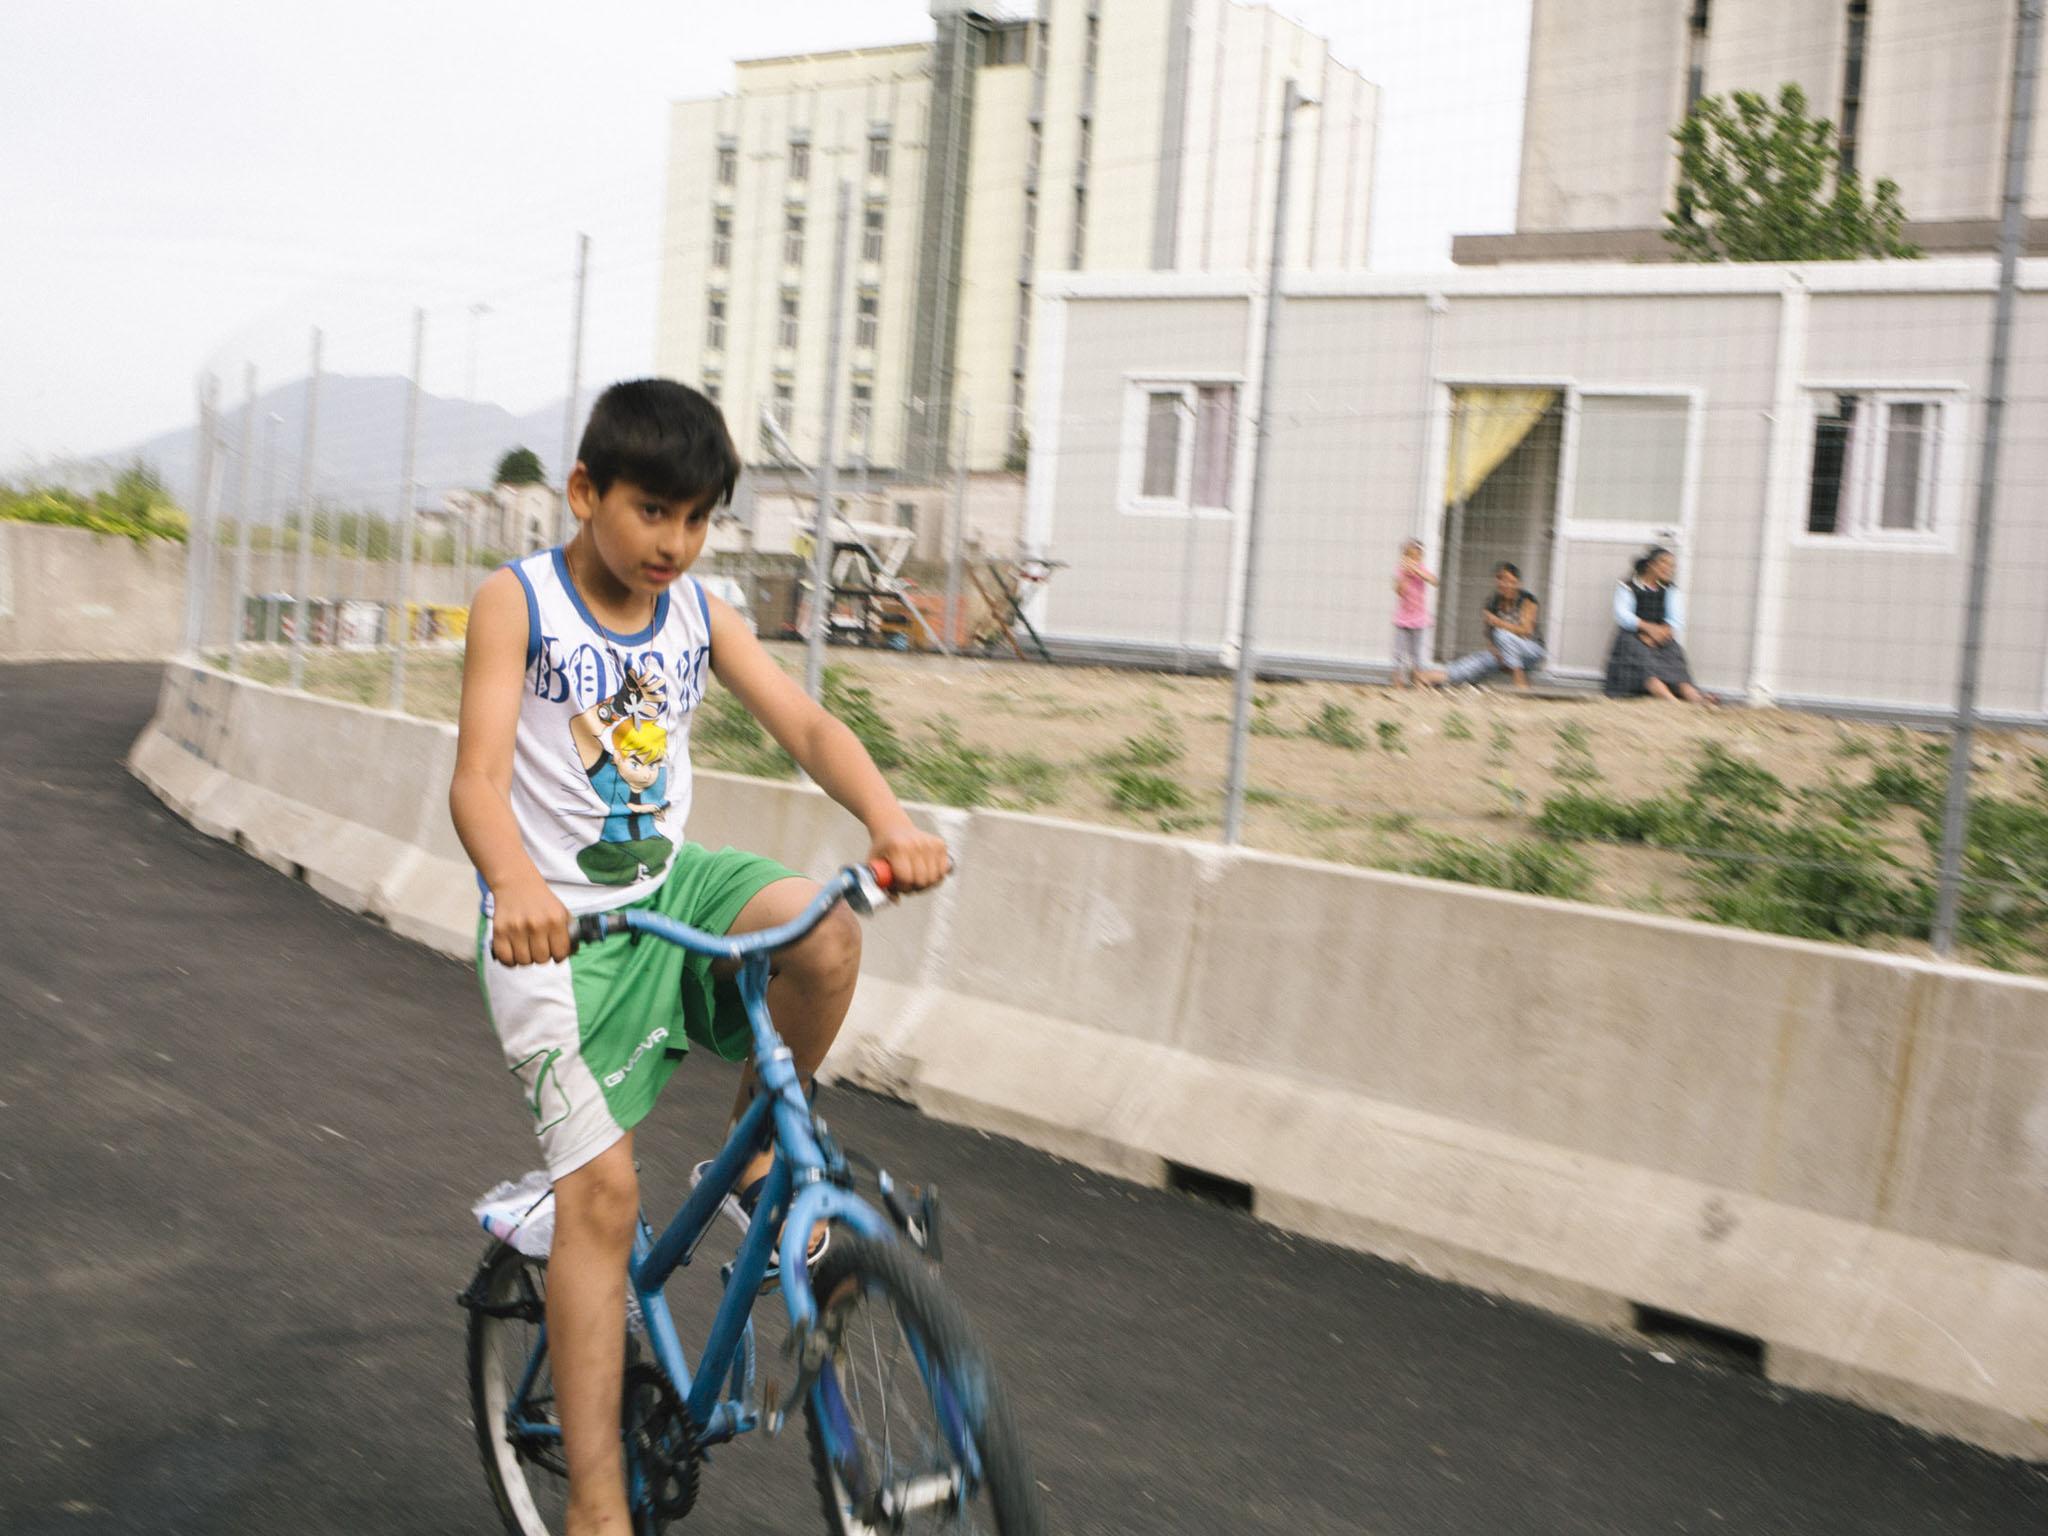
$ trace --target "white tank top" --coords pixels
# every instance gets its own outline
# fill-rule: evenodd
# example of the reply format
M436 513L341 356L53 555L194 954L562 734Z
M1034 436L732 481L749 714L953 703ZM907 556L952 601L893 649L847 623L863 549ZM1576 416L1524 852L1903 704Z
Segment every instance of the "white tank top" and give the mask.
M574 587L561 547L534 553L509 565L524 589L528 626L525 683L515 741L511 803L526 849L552 890L574 914L615 907L648 895L662 884L680 844L693 793L688 744L694 714L708 684L710 652L708 605L701 584L687 576L659 596L650 625L630 634L601 626Z

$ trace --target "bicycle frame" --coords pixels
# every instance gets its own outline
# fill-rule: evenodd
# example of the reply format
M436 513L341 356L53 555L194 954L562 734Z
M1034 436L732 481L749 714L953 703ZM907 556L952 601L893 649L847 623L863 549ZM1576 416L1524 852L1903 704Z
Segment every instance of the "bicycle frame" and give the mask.
M844 1160L819 1137L791 1053L775 1031L767 1006L770 954L807 934L838 901L861 894L860 871L848 869L825 886L804 913L783 926L736 938L708 934L639 908L605 915L607 933L631 929L715 958L739 959L738 986L752 1030L757 1093L706 1172L658 1238L643 1217L637 1224L628 1282L638 1301L654 1359L683 1401L703 1447L722 1443L756 1427L759 1418L740 1397L723 1395L767 1269L771 1244L780 1232L780 1287L793 1331L800 1339L819 1320L805 1259L811 1231L820 1220L837 1222L866 1237L893 1238L891 1222L868 1202L832 1181L844 1172ZM694 1372L664 1295L665 1285L676 1269L686 1266L752 1157L771 1144L776 1156ZM549 1427L529 1421L524 1411L547 1341L543 1325L507 1414L514 1428L532 1437L549 1438Z

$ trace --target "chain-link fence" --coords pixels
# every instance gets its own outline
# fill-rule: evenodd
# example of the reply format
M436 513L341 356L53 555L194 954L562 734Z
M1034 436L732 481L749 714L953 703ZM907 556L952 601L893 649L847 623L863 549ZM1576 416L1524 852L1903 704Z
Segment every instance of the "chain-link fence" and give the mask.
M1459 241L1462 266L1418 275L1365 273L1349 243L1337 95L1267 90L1211 129L1244 137L1248 177L1229 221L1154 231L1172 270L1032 268L994 352L1015 349L1014 395L960 342L944 463L908 473L908 365L921 332L887 266L923 147L859 114L756 147L707 116L700 171L657 250L622 255L663 273L656 364L718 398L750 467L701 567L772 642L819 636L903 658L852 659L817 683L916 795L1033 808L1671 915L2038 968L2048 933L2048 534L2036 501L2048 469L2048 277L2028 262L1999 266L1996 215L2027 206L2030 52L2006 7L1955 25L1890 16L1867 38L1787 39L1740 5L1680 17L1684 99L1835 70L1833 150L1853 155L1852 70L1934 49L1998 79L1998 92L1890 94L1861 119L1872 171L1917 153L1919 260L1673 263L1657 224L1693 207L1671 189L1669 127L1626 122L1637 59L1559 58L1582 14L1558 7L1532 39L1520 230ZM617 332L604 251L521 287L364 322L270 321L217 352L202 376L188 642L228 667L391 706L451 713L467 598L486 569L567 534L561 487L590 389L520 417L485 403L494 376L548 368L576 381L580 316ZM1024 164L974 175L973 193L1051 219L1042 167L1063 151L1038 127ZM787 766L719 702L698 743L711 762L779 772ZM1089 164L1100 179L1198 162L1182 148L1104 145ZM1070 249L1113 248L1121 214L1098 205L1094 225L1057 224ZM837 508L822 564L815 534L823 479ZM774 219L751 217L751 177L774 193ZM1621 229L1585 210L1617 207L1648 196ZM776 275L749 283L751 239Z

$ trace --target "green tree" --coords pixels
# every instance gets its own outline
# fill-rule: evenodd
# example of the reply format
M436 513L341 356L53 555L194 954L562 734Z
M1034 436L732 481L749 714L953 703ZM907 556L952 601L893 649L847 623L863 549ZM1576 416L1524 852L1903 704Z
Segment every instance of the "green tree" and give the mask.
M1876 180L1867 199L1859 176L1843 166L1834 124L1807 116L1807 100L1797 83L1783 84L1776 107L1756 92L1703 97L1673 136L1678 145L1679 173L1675 208L1666 214L1665 237L1687 261L1798 261L1920 256L1920 251L1901 237L1905 218L1895 182Z
M541 460L533 450L520 446L509 451L499 460L493 483L507 485L546 484L546 477Z

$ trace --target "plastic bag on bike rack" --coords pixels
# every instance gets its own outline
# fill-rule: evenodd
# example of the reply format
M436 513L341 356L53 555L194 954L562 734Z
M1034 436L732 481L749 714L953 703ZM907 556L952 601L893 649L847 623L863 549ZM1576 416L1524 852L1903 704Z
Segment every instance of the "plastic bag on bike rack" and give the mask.
M493 1187L471 1207L482 1229L530 1258L545 1259L551 1248L555 1209L550 1178L545 1170L533 1170L515 1181L505 1181Z

